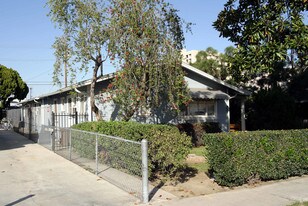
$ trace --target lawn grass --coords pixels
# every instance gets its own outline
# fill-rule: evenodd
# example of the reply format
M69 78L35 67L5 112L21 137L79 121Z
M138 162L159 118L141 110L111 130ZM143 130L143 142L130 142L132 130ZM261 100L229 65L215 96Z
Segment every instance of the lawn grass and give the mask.
M194 154L198 156L204 156L205 152L205 147L203 146L199 146L201 147L194 147L191 149L190 154Z
M188 163L187 165L192 168L197 169L199 173L203 172L207 173L209 168L209 165L207 161L203 163ZM199 147L195 147L191 149L190 154L194 154L198 156L204 156L205 154L205 147L203 146Z
M304 202L296 202L288 206L308 206L308 201Z
M207 162L203 163L188 163L187 165L192 168L196 169L198 172L199 173L205 172L206 173L208 172L209 166Z

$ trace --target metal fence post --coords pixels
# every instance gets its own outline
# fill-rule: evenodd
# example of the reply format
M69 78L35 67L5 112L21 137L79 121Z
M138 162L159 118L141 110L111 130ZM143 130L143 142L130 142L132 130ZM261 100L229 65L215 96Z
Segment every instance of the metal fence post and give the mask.
M95 149L96 151L95 150L96 154L96 175L98 175L98 136L96 133L96 145Z
M71 141L72 135L71 134L72 130L73 129L69 128L69 160L71 160L72 147L71 145L72 139Z
M55 114L56 113L52 112L52 124L51 122L52 127L51 140L51 147L53 152L55 152L55 134L56 130L55 123Z
M29 126L28 124L29 137L27 138L31 139L32 127L32 112L30 107L28 110Z
M51 148L54 153L55 151L55 134L56 130L55 127L51 127L54 128L51 130L53 130L51 134Z
M76 109L74 116L75 114L75 124L78 124L78 114Z
M148 143L146 139L144 139L141 141L142 159L142 193L143 203L148 203L149 199L148 184L148 151L147 153L148 147Z

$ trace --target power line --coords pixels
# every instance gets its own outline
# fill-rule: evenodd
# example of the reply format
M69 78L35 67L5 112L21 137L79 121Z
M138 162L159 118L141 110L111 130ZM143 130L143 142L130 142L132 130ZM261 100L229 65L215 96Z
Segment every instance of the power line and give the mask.
M28 79L27 81L29 81L36 78L41 76L51 71L52 70L54 69L50 69L48 70L43 72L35 76Z

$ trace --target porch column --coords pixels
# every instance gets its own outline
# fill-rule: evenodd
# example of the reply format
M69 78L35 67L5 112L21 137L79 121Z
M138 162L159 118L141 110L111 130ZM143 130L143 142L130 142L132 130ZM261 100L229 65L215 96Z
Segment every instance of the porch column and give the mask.
M228 133L230 130L230 103L229 99L226 99L225 102L227 110L226 117L226 128Z
M241 130L244 131L246 130L245 114L245 98L242 98L241 101Z

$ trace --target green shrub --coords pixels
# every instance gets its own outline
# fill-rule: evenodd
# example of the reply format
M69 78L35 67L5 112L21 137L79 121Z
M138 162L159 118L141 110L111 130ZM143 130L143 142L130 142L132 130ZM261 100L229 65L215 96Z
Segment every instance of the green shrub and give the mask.
M152 178L156 172L172 175L176 170L182 166L184 158L187 156L190 150L191 146L190 138L185 134L181 134L176 127L167 125L143 124L138 123L134 122L120 122L116 121L112 122L98 121L100 122L88 122L79 124L73 126L73 128L86 131L97 132L103 134L121 137L123 138L140 142L143 138L148 140L148 151L150 175ZM126 154L120 154L121 158L128 158ZM111 147L113 145L110 144L105 146ZM90 152L81 152L84 153L92 153ZM102 142L101 142L101 144L107 144Z
M218 123L216 122L207 122L203 123L188 123L178 124L177 126L180 132L185 132L189 137L190 135L192 143L195 147L204 146L203 135L206 133L217 133L221 132L221 128L220 128Z
M204 138L207 150L207 157L210 165L210 169L214 175L215 179L220 185L233 186L241 185L253 179L268 180L275 180L297 175L308 174L308 129L304 130L269 131L242 132L230 133L208 134L204 135Z
M95 136L94 136L90 134L77 132L73 130L71 134L73 138L72 138L71 142L73 151L77 152L77 153L83 157L91 159L95 159L96 150L95 149L96 144L95 140Z

